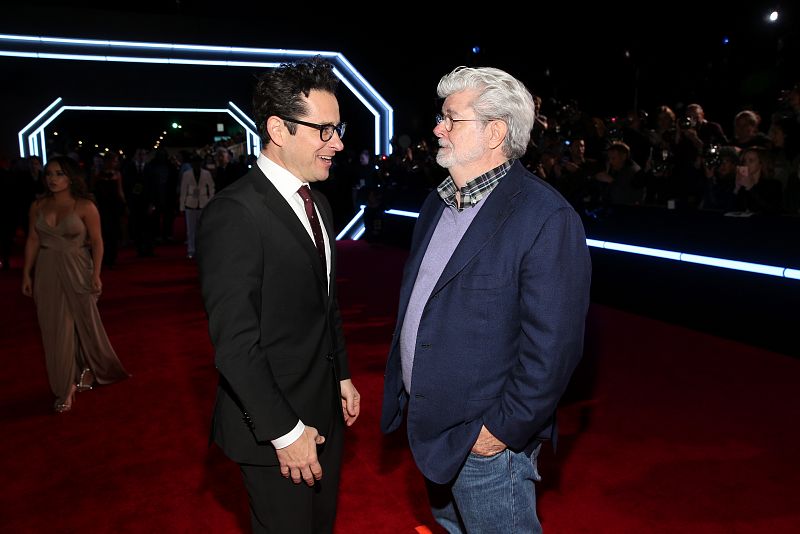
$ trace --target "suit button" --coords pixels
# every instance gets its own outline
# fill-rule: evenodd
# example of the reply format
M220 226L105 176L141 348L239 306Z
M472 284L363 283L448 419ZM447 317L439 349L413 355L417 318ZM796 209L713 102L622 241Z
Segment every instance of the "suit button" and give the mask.
M421 346L421 348L425 349L429 349L431 346L431 344L427 343L422 343Z

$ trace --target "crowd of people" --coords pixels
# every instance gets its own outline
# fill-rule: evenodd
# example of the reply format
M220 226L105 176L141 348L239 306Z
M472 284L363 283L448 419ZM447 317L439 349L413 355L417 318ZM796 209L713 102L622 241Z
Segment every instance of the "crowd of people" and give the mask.
M531 142L521 161L531 171L552 185L584 216L596 217L615 205L644 206L744 214L800 215L800 88L800 83L783 93L765 125L759 112L744 108L723 125L707 119L702 104L692 103L676 111L665 105L657 107L651 115L640 109L609 118L593 117L581 111L576 102L562 103L554 100L544 104L532 131ZM347 176L354 192L353 205L389 207L418 205L423 194L436 186L444 176L435 159L437 148L435 141L423 138L413 142L405 135L394 140L392 155L370 158L362 153L358 161L351 153L335 173ZM382 209L376 209L370 224L380 223Z

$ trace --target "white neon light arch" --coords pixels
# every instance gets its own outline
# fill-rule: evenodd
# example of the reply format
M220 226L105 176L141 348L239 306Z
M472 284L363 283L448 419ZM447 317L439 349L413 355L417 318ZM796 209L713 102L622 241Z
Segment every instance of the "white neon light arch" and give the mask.
M39 59L141 63L210 66L275 68L282 62L321 56L330 61L334 66L334 73L374 117L374 145L376 154L390 154L393 131L393 109L341 53L327 51L234 47L84 39L0 34L0 56ZM26 152L21 142L20 148L22 156Z
M260 138L255 123L232 102L228 102L228 108L189 108L167 107L109 106L65 105L60 96L24 128L18 134L20 146L21 156L34 155L41 157L43 165L47 162L47 156L44 131L46 127L65 111L111 111L134 112L176 112L199 113L226 113L244 128L246 135L246 146L247 154L257 154L260 150ZM25 148L25 140L27 136L27 154Z

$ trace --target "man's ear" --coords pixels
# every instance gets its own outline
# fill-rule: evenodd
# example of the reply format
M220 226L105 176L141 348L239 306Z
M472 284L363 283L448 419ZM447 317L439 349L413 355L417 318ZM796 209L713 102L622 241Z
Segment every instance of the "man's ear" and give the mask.
M266 122L266 126L271 142L278 146L282 146L284 143L284 137L288 132L285 127L283 120L274 115L267 118Z
M492 120L489 125L490 131L489 145L491 149L495 149L503 143L508 132L508 127L505 121L499 120Z

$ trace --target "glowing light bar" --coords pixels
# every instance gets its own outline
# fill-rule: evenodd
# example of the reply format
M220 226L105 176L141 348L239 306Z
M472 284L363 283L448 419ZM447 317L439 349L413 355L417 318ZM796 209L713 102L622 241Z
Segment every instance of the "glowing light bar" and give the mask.
M385 211L386 214L395 215L413 218L419 218L419 213L394 209L390 209Z
M359 222L363 216L365 209L366 205L361 205L360 209L357 213L338 235L337 234L336 240L340 240L344 238L353 226Z
M680 261L681 257L681 253L671 251L652 248L610 242L606 242L604 248L609 250L613 250L630 253L655 257Z
M48 113L58 104L62 101L61 96L54 101L22 129L18 134L20 147L20 153L23 158L25 156L24 145L24 133L40 120Z
M10 57L33 58L37 58L39 57L38 53L24 52L9 51L5 50L0 50L0 56Z
M333 70L335 75L339 78L373 115L375 118L375 135L374 139L375 143L375 153L381 153L381 125L379 112L367 101L365 97L360 94L355 87L338 69L334 68Z
M800 269L795 269L713 257L660 249L586 238L586 244L590 247L672 260L705 265L715 267L800 280ZM337 237L337 241L343 239L353 226L362 220L366 206L362 205L359 211ZM416 218L420 215L415 212L400 210L391 209L385 210L386 214ZM365 231L361 228L352 236L353 241L359 239Z
M353 238L353 240L358 240L365 232L365 226L362 225L356 233Z
M753 273L800 280L800 270L788 268L727 259L644 247L606 241L587 239L587 246L598 248L654 257L670 259L679 261Z
M237 112L253 126L253 128L257 128L257 126L253 120L249 117L237 106L231 101L230 100L227 104Z
M228 108L188 108L166 107L145 107L123 106L83 106L69 105L64 107L65 110L101 111L124 111L147 112L179 112L200 113L204 112L215 113L228 113Z
M681 254L681 261L729 269L782 277L786 268L725 259L689 254Z

